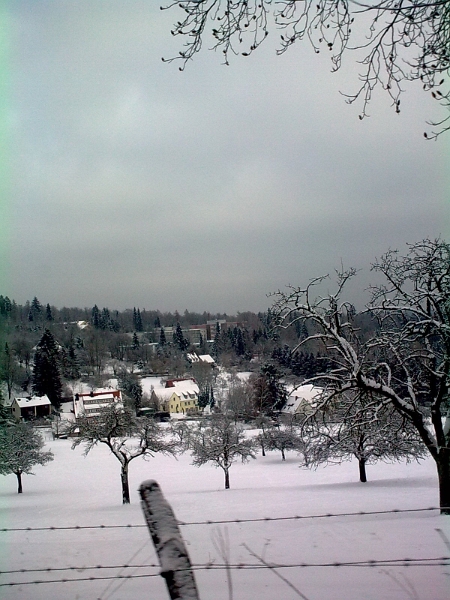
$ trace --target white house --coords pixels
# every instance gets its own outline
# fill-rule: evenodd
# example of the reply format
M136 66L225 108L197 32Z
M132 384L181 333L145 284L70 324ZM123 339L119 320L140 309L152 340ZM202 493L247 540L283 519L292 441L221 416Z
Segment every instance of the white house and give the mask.
M117 403L123 405L121 392L118 390L109 389L105 390L98 390L87 393L77 393L74 397L74 412L76 420L79 416L96 417L100 415L102 410L108 407L113 403Z
M195 353L190 353L192 354L187 354L187 357L190 362L193 363L203 362L209 364L213 367L215 365L215 361L213 357L209 354L199 355Z
M51 414L52 406L48 397L46 395L42 396L31 396L16 398L13 399L11 406L12 413L16 420L38 418L49 416Z
M305 384L293 389L288 398L285 406L281 412L292 415L300 415L305 416L313 412L315 402L319 401L322 396L323 396L324 392L323 388L309 384Z

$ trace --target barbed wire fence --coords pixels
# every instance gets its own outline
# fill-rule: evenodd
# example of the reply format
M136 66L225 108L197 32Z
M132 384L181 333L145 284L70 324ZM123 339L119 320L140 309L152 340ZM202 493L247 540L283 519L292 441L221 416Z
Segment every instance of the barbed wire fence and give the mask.
M128 562L121 564L100 564L85 566L47 567L0 570L0 588L23 586L62 584L73 584L79 582L110 582L100 597L105 600L117 591L118 587L128 580L157 578L167 572L161 563L151 562L133 563L136 557L150 542L149 538L133 555ZM422 567L433 568L450 566L450 554L439 556L414 558L400 557L354 561L271 563L261 562L260 557L254 554L257 562L220 563L213 561L170 568L171 575L176 579L187 574L193 577L193 572L221 570L234 571L259 570L286 570L316 568L324 569L349 568L376 568L388 567L405 568ZM441 508L434 506L421 508L314 514L316 515L294 515L290 516L194 521L175 521L178 527L204 526L318 519L329 519L341 517L361 517L379 515L440 512ZM147 524L106 525L91 525L0 528L0 533L17 532L46 532L148 528ZM20 575L36 575L21 581L1 581L4 576ZM436 530L450 551L450 543L440 528ZM199 597L178 595L171 597L182 599ZM37 579L36 574L47 574L49 578ZM78 578L70 575L75 572L84 574ZM111 588L114 583L118 584L113 591Z
M393 509L377 511L364 511L333 513L327 513L311 515L297 515L277 517L269 517L247 518L213 520L195 521L177 521L179 527L201 525L211 525L251 523L260 522L268 522L309 519L319 519L341 517L358 517L376 515L411 513L441 511L441 507L432 506L432 507L415 508L407 509ZM35 527L22 527L0 528L0 533L24 531L24 532L43 531L86 530L87 529L122 529L147 528L147 524L130 524L121 525L104 525L106 524L91 525L57 526Z

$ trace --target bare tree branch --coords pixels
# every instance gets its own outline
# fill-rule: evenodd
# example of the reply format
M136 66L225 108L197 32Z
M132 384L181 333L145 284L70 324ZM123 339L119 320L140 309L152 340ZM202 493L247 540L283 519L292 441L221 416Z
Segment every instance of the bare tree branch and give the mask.
M172 35L181 36L186 40L178 56L163 60L169 62L181 60L180 71L201 49L205 40L210 37L212 41L211 49L221 51L228 66L230 54L248 56L258 48L273 28L281 34L278 55L286 52L293 44L306 38L316 53L324 49L330 52L333 71L340 68L344 51L355 50L361 68L359 89L353 94L344 94L350 103L362 100L361 119L365 117L375 89L380 87L387 92L397 113L400 112L400 97L403 92L402 83L408 81L419 81L426 92L430 92L433 98L446 109L450 109L450 90L448 84L450 61L450 0L378 0L374 4L348 0L178 0L160 8L182 10L182 16L172 29ZM424 137L434 138L450 128L448 117L429 123L434 129Z

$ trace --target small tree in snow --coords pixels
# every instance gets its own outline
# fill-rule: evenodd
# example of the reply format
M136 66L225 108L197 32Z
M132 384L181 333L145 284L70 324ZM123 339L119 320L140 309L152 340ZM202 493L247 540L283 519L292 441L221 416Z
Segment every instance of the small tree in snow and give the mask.
M322 413L316 413L308 417L303 427L305 463L311 467L324 463L337 463L355 458L358 460L360 482L367 482L366 465L381 461L388 462L417 460L426 456L426 451L416 430L406 417L401 415L391 406L381 405L369 395L362 393L346 393L338 397L333 410Z
M286 451L301 451L303 447L301 438L297 432L293 427L285 426L279 425L281 426L272 426L264 431L256 437L260 445L267 450L277 450L281 452L282 459L284 462Z
M128 477L129 469L129 463L136 458L141 456L145 458L152 456L158 452L168 455L175 455L178 447L177 443L166 439L163 431L153 419L135 417L131 411L113 402L108 408L104 409L99 417L80 417L72 429L79 428L79 437L75 439L72 449L83 443L85 457L97 444L105 444L120 463L121 468L122 499L124 504L130 503L129 481Z
M193 463L196 466L200 466L210 462L223 470L225 477L225 489L230 489L229 471L233 463L240 459L244 464L251 458L255 458L255 445L252 440L246 439L242 428L234 424L233 420L222 414L212 415L211 419L206 426L200 425L189 437L189 445L192 451Z
M5 424L0 427L0 475L15 474L17 478L18 486L18 493L22 493L22 473L32 474L32 468L36 465L44 465L53 460L53 453L50 451L42 451L44 443L40 434L31 425L24 423L16 424Z
M224 399L224 405L226 410L231 414L233 414L235 422L239 419L247 419L254 413L252 399L252 389L248 382L244 382L236 377L231 378L229 388L226 393Z

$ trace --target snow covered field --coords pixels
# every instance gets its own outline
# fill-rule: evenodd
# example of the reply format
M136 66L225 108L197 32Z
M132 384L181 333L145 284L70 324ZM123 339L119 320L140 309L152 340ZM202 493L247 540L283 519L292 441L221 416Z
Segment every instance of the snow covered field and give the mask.
M24 494L17 496L15 476L0 477L0 528L45 528L41 530L0 531L0 599L77 599L128 600L142 598L165 600L169 598L164 582L155 567L143 567L157 562L139 503L137 489L142 480L156 478L180 522L239 520L244 522L182 525L181 530L194 565L225 563L219 546L230 545L226 554L230 563L263 564L250 555L244 544L268 563L291 565L398 559L427 559L449 556L450 519L432 511L312 518L293 520L286 517L398 509L419 509L437 505L438 498L435 468L431 460L416 464L375 465L368 468L369 483L359 484L357 465L350 463L309 471L299 467L294 453L283 463L278 453L271 453L246 465L234 464L230 472L231 490L223 490L223 473L211 466L192 467L188 454L174 458L157 456L147 461L137 459L130 464L131 505L122 506L119 463L105 448L94 449L88 457L83 457L81 448L72 451L70 440L57 440L46 443L56 456L48 466L35 468L36 477L24 475ZM295 566L276 570L302 593L303 597L268 568L231 570L234 600L289 600L301 597L311 600L448 600L450 596L450 566L402 566L387 563L370 566ZM226 570L212 569L195 571L201 600L225 600L229 598ZM130 524L138 527L72 529L77 526L123 526ZM250 522L244 520L266 517L282 519ZM2 585L9 582L25 582L12 587ZM110 578L118 575L132 575L129 579ZM49 579L52 583L24 584Z

